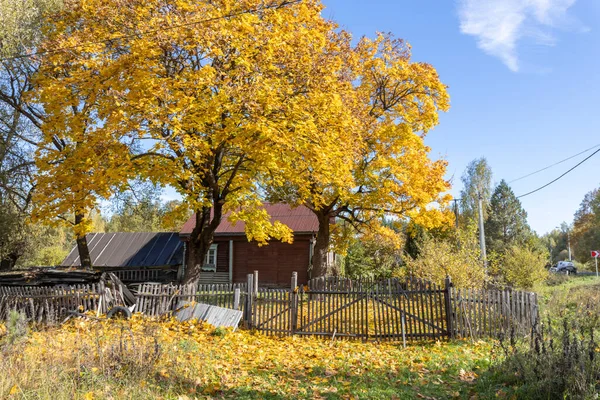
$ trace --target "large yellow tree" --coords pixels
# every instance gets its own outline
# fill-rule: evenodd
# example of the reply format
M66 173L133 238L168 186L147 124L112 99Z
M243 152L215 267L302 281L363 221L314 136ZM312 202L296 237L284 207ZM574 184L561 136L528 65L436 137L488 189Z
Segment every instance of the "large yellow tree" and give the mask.
M46 139L64 142L60 150L39 153L38 164L50 200L40 215L52 218L69 209L76 213L87 209L135 175L175 187L195 212L196 224L188 245L186 281L197 280L214 233L226 212L232 210L232 218L246 221L248 237L264 243L271 238L292 239L288 228L270 222L261 206L260 195L265 187L277 198L308 206L319 218L313 276L325 274L331 219L342 218L358 228L383 229L377 222L386 214L415 220L428 227L443 222L446 217L430 204L443 201L445 163L430 161L423 135L438 123L438 112L448 110L448 95L433 66L411 61L408 45L384 35L352 45L352 37L321 16L322 7L317 0L217 0L74 0L49 22L42 50L48 52L38 74L36 95L51 116L43 127ZM58 190L52 194L52 180Z
M312 276L320 276L331 272L327 255L331 248L331 223L337 219L346 222L357 231L368 230L391 237L399 238L381 223L385 217L411 220L429 228L446 224L452 217L442 210L449 197L443 193L449 189L449 183L444 180L446 161L432 161L429 157L429 149L424 143L425 134L438 123L438 113L449 109L449 96L435 69L431 65L411 61L410 46L388 35L379 34L374 40L363 38L354 48L346 47L346 75L351 77L352 88L344 93L342 100L352 122L346 132L346 141L337 145L337 149L349 157L329 158L332 171L299 154L293 165L294 171L284 182L273 182L270 186L273 198L307 206L314 212L319 222L314 251ZM330 121L326 116L314 127L316 134L329 137Z
M80 196L56 194L54 206L67 203L76 209L90 207L88 200L105 194L133 173L176 188L196 214L196 224L188 245L186 281L196 281L216 230L225 212L231 210L233 219L245 219L249 237L265 243L269 238L292 239L288 228L268 222L268 216L260 207L259 187L270 175L278 183L297 172L293 165L298 155L324 173L336 174L334 180L351 178L350 170L331 166L329 161L351 156L344 149L355 139L350 133L354 120L345 100L352 86L348 70L348 37L343 33L337 33L335 25L321 17L322 6L315 0L296 1L232 0L209 1L187 0L83 0L73 3L51 21L43 49L50 52L38 75L40 98L46 108L55 112L45 128L46 137L59 136L73 152L81 150L95 167L82 169L74 164L66 178L53 169L53 158L61 157L59 153L45 153L40 167L48 177L80 184L67 183L67 187L94 191ZM73 107L81 106L84 99L87 115L97 123L83 134L80 119L74 117ZM62 87L77 97L72 102L51 94ZM90 171L90 180L81 179L83 171ZM328 130L315 129L326 124Z

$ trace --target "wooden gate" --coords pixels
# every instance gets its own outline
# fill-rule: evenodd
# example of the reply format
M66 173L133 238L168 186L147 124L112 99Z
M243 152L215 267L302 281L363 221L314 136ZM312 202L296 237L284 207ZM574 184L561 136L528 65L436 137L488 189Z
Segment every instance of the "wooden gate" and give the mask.
M449 291L430 282L413 278L403 280L391 279L377 282L371 287L370 296L373 312L371 318L373 326L371 338L389 340L410 339L415 340L438 339L450 336L446 308L446 299Z
M275 335L292 334L292 307L293 293L288 289L273 289L261 288L256 291L252 301L251 308L252 311L251 316L250 326L267 334Z
M414 279L358 280L336 277L324 277L309 281L308 286L298 286L294 290L284 289L260 289L254 297L252 308L253 312L251 327L269 334L290 334L356 338L366 340L412 340L435 339L449 336L446 306L451 303L447 300L448 290L425 281Z
M293 333L304 335L335 336L343 337L364 338L368 337L369 332L368 315L369 296L361 283L338 277L329 277L325 279L310 280L306 287L299 287L295 293L297 300L296 314Z

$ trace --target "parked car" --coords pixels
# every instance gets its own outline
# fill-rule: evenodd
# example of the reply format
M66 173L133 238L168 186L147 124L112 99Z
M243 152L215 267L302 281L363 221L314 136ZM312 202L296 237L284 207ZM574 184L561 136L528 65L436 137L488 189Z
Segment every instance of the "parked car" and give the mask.
M559 261L554 267L550 269L552 272L563 273L570 273L575 274L577 273L577 269L573 263L574 262L568 261Z

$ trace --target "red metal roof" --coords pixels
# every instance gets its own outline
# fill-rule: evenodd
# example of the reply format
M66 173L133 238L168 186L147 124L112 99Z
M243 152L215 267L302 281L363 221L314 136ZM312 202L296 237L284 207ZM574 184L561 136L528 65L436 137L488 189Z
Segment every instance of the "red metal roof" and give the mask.
M300 233L317 232L318 228L318 220L315 214L309 209L304 206L299 206L293 209L289 204L277 203L273 204L265 203L264 207L271 218L271 222L278 221L286 225L296 233ZM233 224L228 220L229 212L223 218L221 223L217 229L214 235L221 235L245 233L245 223L241 221ZM180 232L180 236L186 236L191 233L195 225L195 215L193 215L183 226Z

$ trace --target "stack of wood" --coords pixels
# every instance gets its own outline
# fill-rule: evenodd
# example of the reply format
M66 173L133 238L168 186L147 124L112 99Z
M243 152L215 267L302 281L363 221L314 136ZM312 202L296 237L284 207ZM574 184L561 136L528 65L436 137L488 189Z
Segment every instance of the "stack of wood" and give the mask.
M26 270L16 270L0 273L0 286L42 286L71 285L98 283L102 274L99 272L86 270L51 268L31 268Z
M109 309L113 306L124 306L129 308L136 304L136 297L120 279L115 274L108 272L110 273L103 273L100 280L104 289L102 300L105 301L105 306Z

